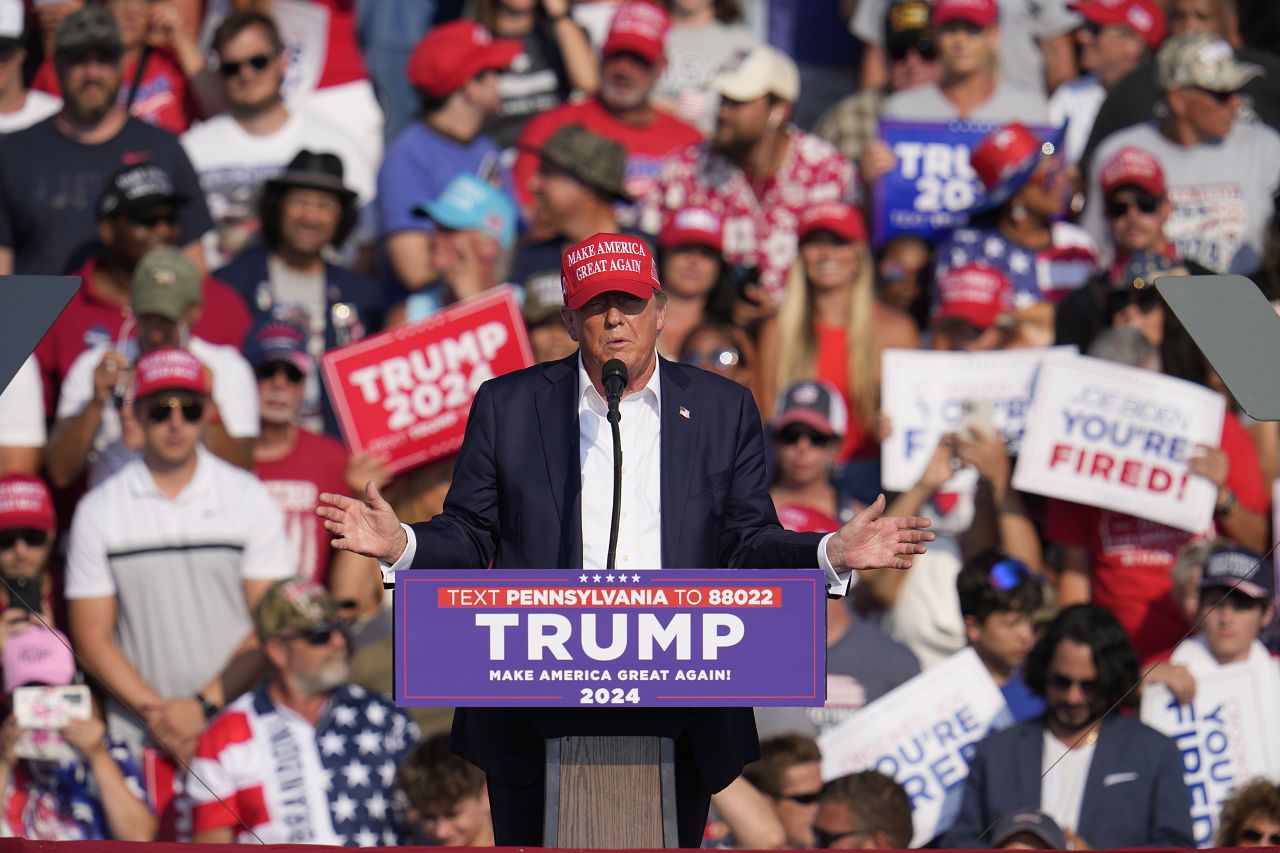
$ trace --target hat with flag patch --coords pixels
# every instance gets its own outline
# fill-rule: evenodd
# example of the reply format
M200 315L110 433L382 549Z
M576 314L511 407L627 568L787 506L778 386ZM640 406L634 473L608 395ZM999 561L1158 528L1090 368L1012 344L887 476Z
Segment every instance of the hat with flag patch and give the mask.
M1066 125L1058 129L1044 140L1027 127L1015 122L1001 127L978 142L970 153L970 163L983 186L983 194L969 213L974 215L994 209L1014 196L1026 183L1044 157L1054 155L1060 151Z
M599 233L570 247L563 255L561 282L565 305L571 310L577 310L597 296L605 292L618 291L646 299L662 289L655 261L647 243L643 240L629 235L613 233Z

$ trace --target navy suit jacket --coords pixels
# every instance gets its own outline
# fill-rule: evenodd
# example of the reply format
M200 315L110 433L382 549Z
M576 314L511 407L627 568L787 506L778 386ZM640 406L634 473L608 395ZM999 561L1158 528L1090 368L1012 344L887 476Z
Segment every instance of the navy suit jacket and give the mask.
M484 382L475 397L442 515L413 527L418 542L412 569L482 568L579 569L582 561L578 354L542 364ZM660 359L661 549L663 568L745 568L816 567L820 534L796 534L781 529L767 489L763 435L758 411L747 389L708 372ZM546 710L459 709L454 718L453 750L502 781L528 785L542 774L545 735L629 734L686 737L702 780L712 792L724 788L759 751L751 709L656 709Z
M1079 824L1074 831L1095 849L1147 846L1195 847L1188 794L1183 778L1180 754L1173 740L1135 720L1121 716L1110 716L1102 723L1085 785ZM988 736L978 744L966 783L959 818L943 838L942 848L990 847L991 837L977 838L1002 815L1014 810L1040 808L1045 723L1040 718Z

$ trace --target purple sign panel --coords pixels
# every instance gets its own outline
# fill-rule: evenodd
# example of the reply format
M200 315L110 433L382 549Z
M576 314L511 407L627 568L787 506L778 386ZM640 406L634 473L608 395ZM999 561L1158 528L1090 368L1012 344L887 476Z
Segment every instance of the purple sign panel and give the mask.
M558 707L581 706L823 706L825 698L825 582L821 570L787 570L493 571L414 571L398 573L396 596L396 702L402 706Z

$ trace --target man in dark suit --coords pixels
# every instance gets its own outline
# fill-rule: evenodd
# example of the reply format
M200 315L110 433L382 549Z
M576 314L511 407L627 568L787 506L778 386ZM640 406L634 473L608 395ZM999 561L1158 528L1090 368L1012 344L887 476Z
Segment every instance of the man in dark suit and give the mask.
M336 547L379 558L389 579L402 568L602 568L606 565L612 503L612 448L602 381L602 365L614 358L626 364L628 380L620 405L624 467L617 558L618 567L825 568L829 593L844 594L850 569L884 567L905 569L931 538L925 518L882 518L883 498L832 534L796 534L781 529L768 494L760 416L747 389L704 371L659 359L654 345L665 321L665 299L648 245L630 235L598 234L566 250L562 261L563 319L580 353L490 380L476 394L443 514L424 524L402 525L371 483L362 502L326 493L319 509ZM678 834L682 846L699 846L711 793L728 785L759 752L751 711L746 709L611 709L607 711L462 709L455 715L452 748L487 772L498 845L538 845L542 836L544 736L563 734L637 734L675 737Z
M959 817L944 838L942 847L991 846L990 827L1001 817L1017 810L1042 810L1063 827L1074 850L1148 846L1191 847L1195 844L1180 753L1173 740L1133 719L1114 712L1138 681L1136 658L1122 627L1109 613L1089 604L1063 609L1028 657L1025 673L1027 685L1047 702L1046 716L991 735L979 742L970 768Z

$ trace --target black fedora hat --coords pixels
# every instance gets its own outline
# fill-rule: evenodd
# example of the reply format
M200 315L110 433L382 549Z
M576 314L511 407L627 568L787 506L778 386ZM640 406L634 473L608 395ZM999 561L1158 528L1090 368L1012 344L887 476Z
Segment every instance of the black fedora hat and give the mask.
M345 201L356 199L357 193L346 186L343 181L344 171L341 159L335 154L327 152L313 152L303 148L290 162L282 173L266 181L266 186L273 189L282 190L295 188L320 190L336 194Z

